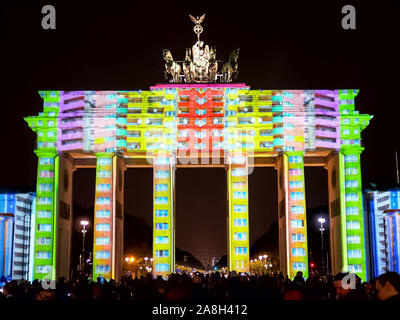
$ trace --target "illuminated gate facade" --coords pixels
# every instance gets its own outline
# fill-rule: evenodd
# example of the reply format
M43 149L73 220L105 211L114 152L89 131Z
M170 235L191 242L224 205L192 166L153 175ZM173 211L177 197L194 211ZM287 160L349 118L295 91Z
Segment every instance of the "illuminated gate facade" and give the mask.
M169 84L153 86L147 91L40 91L44 104L43 112L38 115L25 118L32 130L37 133L37 146L35 150L38 159L34 278L40 279L48 275L49 270L55 270L51 276L69 278L72 225L72 197L73 171L77 168L96 167L96 187L94 221L93 272L94 279L100 274L107 278L119 279L122 272L124 204L124 170L131 167L152 167L154 184L153 197L153 271L160 276L175 271L175 170L186 167L226 167L228 183L227 198L228 258L229 270L249 272L249 237L248 176L255 167L271 166L278 170L278 194L279 244L281 270L292 278L299 271L308 276L308 261L304 166L324 166L328 171L328 176L332 272L336 273L344 269L356 273L364 280L367 276L361 184L360 155L363 149L360 136L372 117L360 114L354 109L354 99L359 90L254 90L244 84L209 84Z

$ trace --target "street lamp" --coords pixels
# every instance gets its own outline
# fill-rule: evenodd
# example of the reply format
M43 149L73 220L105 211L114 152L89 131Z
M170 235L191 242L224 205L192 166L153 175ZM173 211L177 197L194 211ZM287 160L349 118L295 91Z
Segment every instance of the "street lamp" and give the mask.
M82 231L81 229L82 235L82 252L80 260L80 272L83 273L85 268L85 260L86 262L85 255L85 236L87 232L86 227L89 223L89 221L87 220L81 220L80 223L82 226Z
M84 251L85 237L86 231L87 233L86 227L89 223L89 221L87 220L81 220L80 223L82 226L82 231L81 229L83 237L82 248L83 253Z
M147 261L148 263L149 259L148 257L144 257L145 263L145 269L148 273L148 266Z
M319 230L321 233L321 271L323 271L324 265L324 254L323 237L323 232L325 231L324 227L324 223L326 222L325 218L320 217L318 220L319 224L320 222L320 226Z

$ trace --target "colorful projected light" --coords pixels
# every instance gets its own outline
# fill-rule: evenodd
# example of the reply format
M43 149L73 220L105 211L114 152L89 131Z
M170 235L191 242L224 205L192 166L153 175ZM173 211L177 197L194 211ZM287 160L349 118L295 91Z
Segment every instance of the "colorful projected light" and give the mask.
M237 61L239 49L235 49L226 63L220 69L213 53L199 38L203 17L195 19L198 41L193 47L193 62L188 52L184 63L173 61L169 51L164 49L166 72L172 75L171 83L156 85L145 91L39 91L44 103L44 111L37 116L27 117L26 121L37 134L38 178L37 211L45 210L51 214L37 219L36 237L47 237L50 241L34 250L48 251L47 258L35 259L35 278L42 278L49 267L56 269L55 276L69 276L70 239L72 230L72 173L75 168L96 167L96 196L94 228L94 279L100 274L107 278L119 278L122 270L123 206L123 171L128 167L152 167L154 175L153 218L153 269L156 274L165 275L175 271L175 168L180 167L225 166L227 170L228 192L228 253L229 270L249 272L249 236L248 175L256 166L272 166L278 170L278 185L280 249L281 271L293 278L298 270L308 276L308 261L304 166L324 166L328 169L332 271L350 270L366 280L366 264L360 162L362 130L366 128L372 116L358 113L353 106L358 90L255 90L242 83L230 83L238 69ZM360 242L348 241L353 236L360 237Z
M38 116L26 118L30 126L38 135L36 153L39 159L37 212L45 210L51 214L36 219L38 237L48 237L52 239L49 244L38 246L37 250L50 252L48 259L36 260L35 277L40 278L41 267L47 265L56 267L55 250L58 211L59 161L67 155L80 160L90 155L97 162L96 185L94 261L95 273L111 278L114 252L115 230L112 222L115 218L114 181L116 174L116 159L154 159L154 268L157 273L167 273L174 270L174 173L176 161L181 165L194 165L188 160L200 159L198 164L220 160L227 165L229 196L229 241L230 267L240 271L248 271L249 240L248 231L248 199L247 170L266 158L275 159L282 188L279 211L281 227L286 229L280 240L288 271L292 276L299 269L308 274L304 171L305 158L314 154L338 153L337 169L340 199L331 209L336 210L340 219L340 238L343 265L365 278L364 226L361 190L360 154L362 150L360 136L362 130L367 126L371 116L358 114L354 109L354 98L359 90L252 90L244 84L170 84L151 87L149 91L40 91L44 101L44 112ZM347 238L353 235L360 236L360 243L347 243Z
M373 277L377 277L382 274L389 271L400 273L400 188L396 188L379 190L366 190L364 195L366 208L370 222L370 234L371 238L370 245L370 251L372 260L371 267L371 272Z

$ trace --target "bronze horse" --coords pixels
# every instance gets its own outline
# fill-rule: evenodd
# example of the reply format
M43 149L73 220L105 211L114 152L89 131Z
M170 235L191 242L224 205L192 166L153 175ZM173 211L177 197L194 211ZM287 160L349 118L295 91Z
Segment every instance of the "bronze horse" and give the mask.
M170 74L173 78L169 81L171 82L178 83L180 79L179 78L181 71L181 67L178 63L174 61L171 53L168 49L164 49L163 52L163 57L165 61L165 70L166 74Z
M218 67L218 62L216 58L216 49L215 47L211 47L210 50L210 55L208 73L208 77L209 81L216 82Z
M235 48L231 53L229 59L229 61L224 64L222 68L221 72L223 75L223 81L227 83L232 81L233 77L237 78L238 72L238 63L237 61L239 56L239 52L240 48Z
M195 75L195 67L193 63L192 58L191 50L190 48L186 48L186 52L185 59L183 63L183 71L185 75L185 81L186 83L190 83L194 81Z

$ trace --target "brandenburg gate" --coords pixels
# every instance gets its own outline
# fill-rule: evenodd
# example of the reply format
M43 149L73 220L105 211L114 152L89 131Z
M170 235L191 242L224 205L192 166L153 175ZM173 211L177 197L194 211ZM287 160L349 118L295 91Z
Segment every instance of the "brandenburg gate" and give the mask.
M36 154L38 158L34 270L34 279L46 278L52 269L51 278L69 277L73 218L73 172L78 168L96 168L93 257L93 280L99 275L118 280L122 274L124 207L124 172L126 168L153 167L153 269L155 274L164 276L175 271L175 170L188 167L225 167L228 190L227 194L228 268L240 272L249 272L249 235L248 176L255 167L274 167L278 172L278 204L280 269L292 279L298 270L308 277L308 258L304 166L323 166L328 172L330 231L330 250L333 273L345 270L356 273L366 281L366 260L360 162L362 130L366 128L372 116L358 113L353 102L359 90L351 89L323 90L259 90L233 81L237 73L239 49L233 50L227 63L222 64L215 58L216 50L199 41L204 17L193 19L198 40L191 49L186 49L185 61L174 61L169 50L164 50L165 72L169 83L154 85L148 90L70 91L48 90L39 92L44 102L43 113L24 118L37 136Z

